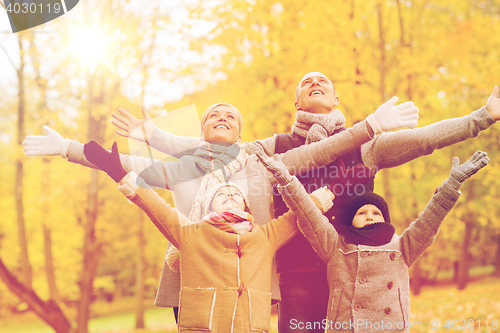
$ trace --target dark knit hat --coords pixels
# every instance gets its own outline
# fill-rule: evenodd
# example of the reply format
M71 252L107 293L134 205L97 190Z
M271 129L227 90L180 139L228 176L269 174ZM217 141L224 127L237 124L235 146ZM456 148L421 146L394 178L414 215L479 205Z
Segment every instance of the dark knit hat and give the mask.
M385 200L379 195L372 192L368 192L363 195L357 196L350 200L346 206L346 209L343 222L348 225L352 224L352 221L357 211L364 205L369 204L376 206L382 212L384 219L386 223L391 223L389 211L388 206Z
M386 201L380 196L372 192L368 192L363 195L358 196L350 200L346 205L346 209L341 220L341 225L337 227L339 234L343 235L346 243L351 243L357 245L380 246L390 242L395 232L395 228L390 222L390 217L388 207ZM352 225L353 219L357 211L366 204L370 204L376 206L382 212L385 222L381 222L369 224L361 228L357 228Z

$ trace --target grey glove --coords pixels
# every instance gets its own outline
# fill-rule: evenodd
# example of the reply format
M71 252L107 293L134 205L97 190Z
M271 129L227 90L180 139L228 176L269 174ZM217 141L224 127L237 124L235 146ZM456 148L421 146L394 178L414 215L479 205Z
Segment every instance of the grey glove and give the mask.
M451 170L450 175L458 181L463 182L488 164L489 160L486 152L476 151L472 157L466 162L459 166L459 157L454 157Z
M276 179L280 186L285 186L292 181L292 177L288 171L286 167L281 161L280 155L275 155L271 158L264 153L262 149L258 151L257 150L256 154L260 161L266 168Z

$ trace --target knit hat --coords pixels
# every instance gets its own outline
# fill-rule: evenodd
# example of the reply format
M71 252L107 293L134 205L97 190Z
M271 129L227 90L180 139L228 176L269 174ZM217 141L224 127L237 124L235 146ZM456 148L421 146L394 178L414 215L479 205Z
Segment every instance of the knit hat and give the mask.
M203 217L211 212L211 204L217 191L225 186L230 186L236 188L242 195L245 205L245 211L249 211L249 205L246 196L246 192L238 185L234 183L228 183L219 183L211 187L206 191L202 197L201 202L201 216Z
M350 200L346 206L346 209L344 217L344 224L352 224L352 221L357 211L363 206L369 204L376 206L382 212L384 219L386 223L391 223L389 211L388 206L385 200L379 195L372 192L368 192L363 195L357 196Z
M241 135L243 127L243 121L242 116L239 110L230 104L225 102L219 102L221 103L216 103L209 106L205 112L203 114L201 118L201 124L202 130L205 123L210 112L219 106L227 106L233 109L237 118L237 120L239 127L239 134ZM203 138L203 134L202 132L202 136Z
M346 206L346 209L341 219L343 223L337 228L339 233L344 236L345 242L357 245L380 246L390 242L395 232L395 227L391 224L388 207L386 201L380 196L372 192L368 192L363 195L355 197L348 202ZM381 222L369 224L361 228L357 228L352 225L353 219L357 211L363 206L369 204L376 206L382 212L385 222Z

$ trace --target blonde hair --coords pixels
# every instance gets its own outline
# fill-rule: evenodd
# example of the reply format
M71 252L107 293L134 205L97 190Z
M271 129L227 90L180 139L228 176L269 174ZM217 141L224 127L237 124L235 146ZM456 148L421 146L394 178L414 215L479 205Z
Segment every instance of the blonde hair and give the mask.
M227 106L231 108L235 111L238 124L239 128L239 134L241 135L243 127L243 119L241 114L239 110L232 105L228 103L224 102L219 102L221 103L216 103L209 106L203 114L201 118L201 123L202 131L201 135L203 139L204 135L203 130L204 125L207 120L209 113L217 107L220 106Z

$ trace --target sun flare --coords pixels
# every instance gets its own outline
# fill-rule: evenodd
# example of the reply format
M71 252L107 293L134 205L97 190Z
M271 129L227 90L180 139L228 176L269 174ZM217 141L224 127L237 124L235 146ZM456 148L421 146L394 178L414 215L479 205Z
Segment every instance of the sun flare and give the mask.
M73 42L68 47L68 51L78 55L81 61L86 64L95 65L100 61L104 60L106 56L106 50L107 46L110 41L110 38L102 34L99 28L95 26L85 27L76 29L72 34Z

